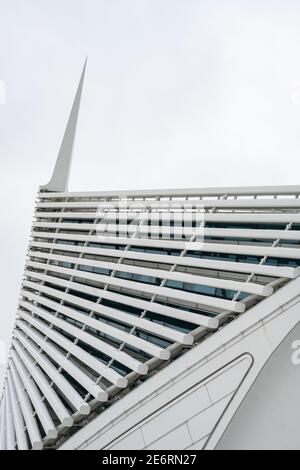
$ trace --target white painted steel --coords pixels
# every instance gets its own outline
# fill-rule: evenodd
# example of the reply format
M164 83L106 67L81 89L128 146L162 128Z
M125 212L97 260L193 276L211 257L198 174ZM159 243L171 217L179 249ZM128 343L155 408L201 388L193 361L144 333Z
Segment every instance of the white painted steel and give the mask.
M34 355L34 350L28 341L24 345L29 352L26 351L19 341L15 339L13 342L13 346L29 372L31 376L34 380L40 389L51 406L54 412L61 422L64 427L72 426L73 420L69 412L48 381L42 371L37 365L33 359L33 357L28 353L32 351Z
M98 372L98 374L104 376L119 388L125 388L127 385L127 380L111 369L108 369L103 363L68 339L66 339L63 335L52 329L48 328L47 331L47 336L70 353L79 359L91 368ZM47 311L28 302L21 301L19 306L23 307L36 314L40 317L48 321L52 324L72 335L72 333L76 336L76 327L74 327L67 322L60 319L53 315L48 313ZM39 322L36 322L37 328L44 332L46 327ZM19 313L22 318L26 319L24 312L19 310Z
M112 319L126 323L133 324L139 319L136 317L128 314L123 311L104 306L100 304L96 304L88 300L83 299L76 296L64 293L51 287L46 287L42 285L36 285L36 283L29 281L24 281L24 287L28 287L33 289L37 289L41 292L47 293L62 301L66 301L74 305L77 305L89 310L93 310L98 313ZM102 297L102 290L96 289L96 288L76 283L71 283L62 279L57 279L56 281L58 286L66 286L68 282L70 287L78 291L87 293L93 295ZM160 328L155 325L157 332L165 338L167 332L167 338L171 335L175 334L178 339L177 332L168 331L170 328ZM218 326L217 319L207 317L207 327L214 329ZM46 276L38 273L33 273L32 276L34 279L41 279ZM189 321L189 312L187 312L186 321ZM50 283L52 278L48 275L49 281ZM151 303L148 308L151 310ZM28 275L29 279L31 276Z
M45 338L32 329L28 327L26 323L18 320L17 325L47 353L60 367L66 371L93 396L100 401L107 401L107 393L98 385L97 385L74 364L63 354L51 344L43 339ZM74 389L72 391L74 406L80 411L82 406L86 407L83 401ZM36 326L38 322L35 319L28 315L24 316L29 324ZM75 392L78 397L76 399Z
M138 308L155 312L164 316L204 326L210 329L214 329L218 328L218 320L207 316L177 309L152 302L151 304L147 301L130 297L113 292L103 290L101 293L101 297ZM36 301L43 305L45 305L67 316L76 311L70 307L66 307L52 300L48 299L43 296L39 296L29 291L23 289L21 292L22 296ZM174 341L184 344L190 344L190 335L175 331L174 333L168 332L168 335L174 334Z
M281 186L244 186L240 187L194 188L180 188L141 190L104 191L100 192L58 192L46 193L42 192L38 195L43 199L88 198L111 198L130 197L134 198L157 197L205 197L221 196L225 195L230 196L264 196L268 195L272 196L277 195L300 195L300 185L283 185Z
M77 328L76 334L78 338L87 344L92 346L123 364L142 375L146 374L148 371L148 367L144 364L125 353L116 349L105 342L87 333L79 328ZM46 371L51 378L50 372L55 376L59 383L58 387L63 387L67 389L68 397L74 394L74 399L75 407L83 414L88 414L89 410L89 406L87 404L83 404L81 399L73 387L71 387L67 381L63 380L61 375L57 373L56 369L53 370L45 357L43 360L43 365L46 365L47 369ZM32 332L29 329L25 324L21 323L19 325L21 329L25 330L29 337L34 336L34 341L37 340L41 345L43 342L43 337Z
M71 256L55 255L42 252L29 251L29 256L35 258L41 258L69 263L77 264L80 266L89 266L112 270L112 271L138 274L163 279L174 280L180 282L205 286L209 286L224 289L229 289L251 293L258 295L265 296L272 294L273 289L269 287L251 283L245 283L223 279L206 277L198 275L187 274L182 272L171 272L160 269L152 269L145 267L141 267L133 265L121 264L114 263L103 261L97 261L83 258L79 259ZM45 267L40 262L38 267ZM26 265L30 266L32 265L29 261Z
M90 415L96 402L104 403L141 375L147 375L155 365L172 359L172 352L191 345L199 332L203 335L218 329L225 320L243 312L254 304L272 296L278 287L299 276L300 242L300 186L235 188L218 188L74 193L66 192L84 73L83 73L53 176L49 184L41 188L37 202L17 316L8 374L0 409L0 448L29 448L27 433L33 448L41 448L44 441L55 441L62 427L64 433L74 423L75 416ZM183 218L190 226L180 227ZM151 215L151 226L147 224Z
M219 308L221 310L226 310L241 313L245 310L245 306L243 302L237 302L218 298L211 296L207 296L200 294L196 294L184 291L159 286L155 286L146 284L103 275L97 275L97 280L103 283L133 289L137 291L144 292L154 295L164 296L171 299L184 300L203 306ZM94 292L90 288L82 284L65 281L57 278L54 282L58 285L65 285L69 282L69 287L76 287L76 290L84 292ZM33 272L25 271L26 276L42 280L42 281L49 282L53 281L50 276ZM73 274L79 277L89 277L87 272L82 275L83 271L73 270ZM53 270L58 271L66 268L58 268L54 265ZM103 313L108 309L101 306ZM126 314L119 313L120 319ZM98 311L98 305L95 305L95 309ZM51 271L53 266L47 268ZM101 291L99 295L95 294L101 297ZM27 285L25 281L23 285Z
M90 411L90 407L81 397L73 387L63 376L53 364L48 359L45 354L40 354L39 348L27 340L25 335L18 329L15 333L16 338L28 349L28 345L31 345L30 352L34 359L45 372L52 380L62 392L68 400L78 412L86 416ZM33 342L37 341L42 345L44 341L44 338L33 331L25 324L17 320L17 325Z
M34 380L30 378L30 375L18 357L15 351L12 349L11 356L14 364L24 385L36 412L48 438L57 438L57 432L56 427L45 404L42 400L42 396Z
M34 410L31 403L27 393L24 388L20 378L12 361L10 361L9 364L8 375L13 383L15 388L18 399L26 425L27 431L31 442L31 446L33 450L41 450L43 447L42 437L36 420L34 417Z
M268 213L250 212L246 213L228 212L203 213L203 219L207 222L218 222L251 223L259 223L264 224L269 223L280 224L295 223L299 224L300 220L300 214L294 212L288 213ZM146 221L150 220L149 214L146 212L123 212L110 212L112 213L94 211L94 212L48 212L36 212L35 217L42 219L59 219L63 217L63 219L80 219L78 220L92 219L96 217L101 220L105 218L106 221L113 220L124 220L124 218L129 221ZM165 218L169 218L179 223L183 220L182 212L176 212L164 215ZM151 213L151 223L158 222L162 219L159 212ZM195 213L187 213L184 217L185 222L191 222L195 221ZM57 227L57 222L46 222L45 227Z
M57 209L68 208L97 208L106 209L121 208L125 207L129 209L138 209L142 207L156 209L172 207L195 208L199 207L212 208L231 208L235 209L240 208L253 208L257 209L266 208L300 208L300 199L253 199L249 198L248 200L240 199L209 199L189 200L183 199L152 201L150 200L139 201L135 200L121 201L115 201L113 200L108 202L96 201L84 202L78 201L74 202L70 201L66 202L41 202L37 204L37 208L53 208Z
M121 256L126 259L140 260L161 263L168 263L183 266L189 266L207 269L220 270L245 273L253 273L267 276L282 277L293 279L299 275L299 269L283 266L275 266L261 265L244 262L233 262L229 261L199 258L188 256L182 257L170 255L161 255L143 252L131 251L126 251L114 250L107 248L91 248L91 253L94 252L102 256L117 257ZM98 237L86 235L57 233L51 232L32 232L32 236L40 238L48 238L76 241L84 241L91 243L99 242ZM117 245L127 243L135 247L150 246L156 248L158 240L150 240L128 239L124 240L114 239L113 244ZM103 238L100 243L108 245L112 243L112 239ZM90 253L89 248L81 247L83 253ZM170 241L170 247L171 248L177 248L179 247L171 245L174 242ZM75 252L80 247L72 246ZM52 249L56 248L51 244Z
M16 434L17 446L18 450L28 450L28 442L25 429L25 424L24 420L16 394L14 386L12 382L8 376L7 385L8 391L10 398L12 409L13 419L14 423L14 427Z
M300 186L287 186L87 192L67 192L74 140L85 71L84 67L53 175L49 183L39 191L18 309L9 364L0 406L0 448L36 449L57 444L57 439L63 439L93 413L115 404L112 408L116 409L119 396L130 398L129 386L133 388L143 381L140 376L150 377L166 361L171 361L196 342L206 337L213 338L227 331L227 323L246 317L242 313L273 301L282 286L296 282L300 272ZM168 374L173 366L169 365L161 370ZM182 221L189 223L182 228Z
M5 394L3 394L1 402L1 410L0 429L0 449L2 450L6 450L7 446L6 445L6 398Z
M137 337L127 334L122 331L115 328L112 328L108 325L95 319L87 317L88 316L74 312L68 316L83 323L86 325L99 331L103 332L124 342L132 345L160 359L169 359L170 353ZM58 343L63 347L68 345L53 331L50 331L48 326L38 321L26 313L22 310L18 310L18 314L29 323L30 323L47 336L54 340L54 336ZM52 315L41 309L33 307L32 311L49 322L49 323L57 326L68 333L71 333L72 329L69 328L70 324L66 321L57 319ZM27 304L27 308L30 308L30 304ZM65 349L70 352L67 346ZM49 335L46 334L49 331Z
M16 437L14 424L13 419L12 407L11 402L8 386L6 386L5 394L6 398L6 449L9 450L15 450L16 446Z
M195 235L203 238L204 242L207 237L229 238L256 239L272 239L291 240L300 241L300 230L294 230L290 231L282 230L256 229L250 229L218 228L208 228L176 227L147 225L139 225L138 223L133 225L111 224L107 224L105 230L107 232L115 232L133 234L137 231L141 239L142 234L146 239L149 235L153 236L161 234L166 236L171 233L178 237L184 236L189 237ZM35 246L41 246L31 241L30 245ZM78 224L82 227L86 224ZM90 223L86 225L90 228ZM99 234L101 233L99 228Z

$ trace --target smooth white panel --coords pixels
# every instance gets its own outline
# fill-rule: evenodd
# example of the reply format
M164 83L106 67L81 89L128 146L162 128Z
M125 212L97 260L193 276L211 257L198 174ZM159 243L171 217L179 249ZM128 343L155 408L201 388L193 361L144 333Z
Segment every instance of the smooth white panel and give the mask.
M181 450L188 446L192 443L188 430L187 425L183 424L177 428L167 434L146 448L148 450Z
M109 449L114 451L123 450L140 450L144 448L145 447L143 438L140 428L127 436L119 442L111 447L109 447Z
M205 436L210 433L211 433L218 420L221 416L230 400L232 396L232 394L225 397L221 400L208 408L202 412L190 419L187 423L193 442L194 442Z
M142 430L146 445L150 444L161 436L169 432L194 415L196 410L200 410L212 405L206 389L203 385L202 387L190 393L172 404L166 409L161 410L158 415L153 418L147 423L142 426Z

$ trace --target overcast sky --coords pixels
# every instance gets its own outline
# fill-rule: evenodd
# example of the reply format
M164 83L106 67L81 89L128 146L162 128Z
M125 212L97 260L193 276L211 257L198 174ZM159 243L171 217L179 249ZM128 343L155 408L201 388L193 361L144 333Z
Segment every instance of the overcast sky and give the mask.
M300 2L268 0L235 1L165 0L0 0L0 96L1 220L0 243L1 275L0 292L0 340L9 343L17 305L36 193L39 185L47 182L51 175L85 56L89 56L70 185L71 190L109 190L131 188L199 187L237 185L300 184L299 165L300 143ZM0 385L3 377L4 366L0 366Z

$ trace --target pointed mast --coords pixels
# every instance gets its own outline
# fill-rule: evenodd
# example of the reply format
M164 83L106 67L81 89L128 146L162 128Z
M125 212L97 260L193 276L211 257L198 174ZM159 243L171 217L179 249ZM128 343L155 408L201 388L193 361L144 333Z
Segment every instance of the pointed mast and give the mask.
M48 184L40 187L40 190L45 191L64 192L68 190L68 185L75 138L79 111L84 80L87 61L87 58L86 58L80 80L69 118L59 152L55 167L51 179Z

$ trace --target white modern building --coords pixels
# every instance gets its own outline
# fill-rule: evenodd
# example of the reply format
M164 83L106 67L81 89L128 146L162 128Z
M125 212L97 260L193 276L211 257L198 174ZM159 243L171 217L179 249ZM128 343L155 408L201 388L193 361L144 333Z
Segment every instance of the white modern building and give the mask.
M145 449L211 449L300 448L299 426L300 354L300 186L252 187L96 192L69 192L67 188L74 140L84 76L83 72L52 179L39 189L24 276L0 408L0 449L106 449L116 450Z

